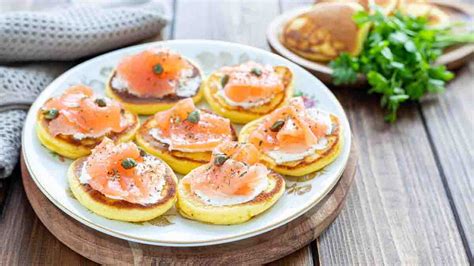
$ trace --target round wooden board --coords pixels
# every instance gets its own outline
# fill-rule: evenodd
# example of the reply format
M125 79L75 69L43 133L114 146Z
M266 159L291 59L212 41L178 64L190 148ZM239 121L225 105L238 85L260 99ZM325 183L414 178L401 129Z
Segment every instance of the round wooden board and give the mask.
M252 264L260 264L270 262L290 254L307 245L321 234L334 220L341 210L351 184L355 175L358 155L353 143L350 155L345 171L336 185L314 208L295 220L283 226L258 236L231 243L201 247L189 247L181 248L146 245L124 240L107 235L85 226L73 219L54 206L42 193L31 178L22 158L21 166L23 183L26 194L36 214L49 231L64 244L81 255L101 264L139 264L172 263L201 264L208 265L237 263Z
M279 38L282 28L286 21L294 17L307 11L310 5L294 9L286 12L277 17L269 24L266 35L268 44L273 52L282 56L299 65L315 75L323 82L327 84L332 84L332 70L326 63L311 61L300 56L285 48L280 42ZM462 66L472 58L474 57L474 44L465 44L467 45L458 46L447 49L444 54L439 57L435 64L446 65L449 70L454 70ZM474 22L474 5L455 1L440 1L432 0L430 2L438 6L451 16L457 21L461 21L465 22L469 25ZM345 87L361 87L367 84L365 78L361 75L355 84L345 85Z

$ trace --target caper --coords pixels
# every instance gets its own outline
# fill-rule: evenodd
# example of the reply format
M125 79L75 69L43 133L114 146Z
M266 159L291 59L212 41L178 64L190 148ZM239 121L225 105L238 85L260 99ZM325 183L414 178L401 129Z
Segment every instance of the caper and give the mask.
M251 73L258 77L260 77L262 75L262 71L260 69L256 68L252 68L251 71Z
M185 119L194 124L196 124L199 122L200 118L200 116L199 111L195 110L189 113L187 119Z
M227 74L223 76L221 80L221 83L222 87L225 87L229 80L229 74L228 76Z
M229 157L224 154L216 154L214 157L214 164L218 166L220 166L224 164L225 162Z
M159 74L163 73L163 68L161 64L156 64L155 66L154 64L153 71L155 74Z
M43 113L43 114L45 118L45 119L50 120L54 119L59 116L59 112L58 110L53 108L53 109L44 110Z
M278 132L284 125L285 121L283 120L277 120L270 128L271 131L274 132Z
M137 165L136 161L132 158L126 158L122 160L121 165L122 167L126 169L130 169L136 167Z
M96 105L98 105L100 107L104 107L106 106L106 102L105 100L101 98L96 98L98 99L94 99L96 100L94 101Z

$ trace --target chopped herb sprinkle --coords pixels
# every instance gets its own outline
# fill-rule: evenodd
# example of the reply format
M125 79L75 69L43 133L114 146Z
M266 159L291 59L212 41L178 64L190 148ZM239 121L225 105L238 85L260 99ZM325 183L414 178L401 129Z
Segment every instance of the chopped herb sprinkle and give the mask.
M45 110L44 109L43 114L45 118L45 119L50 120L54 119L59 116L59 112L58 110L53 108L54 109Z

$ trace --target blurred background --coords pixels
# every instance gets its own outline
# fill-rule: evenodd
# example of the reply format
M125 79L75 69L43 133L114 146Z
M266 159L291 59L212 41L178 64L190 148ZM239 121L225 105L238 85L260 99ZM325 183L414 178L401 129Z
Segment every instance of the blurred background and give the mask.
M149 2L161 2L157 0L0 0L0 12L14 11L23 10L38 10L61 6L80 5L92 5L111 6L137 5Z

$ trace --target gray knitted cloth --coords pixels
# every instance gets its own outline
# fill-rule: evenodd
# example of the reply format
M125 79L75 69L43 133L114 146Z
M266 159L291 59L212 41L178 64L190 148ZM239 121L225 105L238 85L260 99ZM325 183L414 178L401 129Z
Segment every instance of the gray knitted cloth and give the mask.
M73 64L69 63L56 61L74 60L137 42L158 35L167 22L162 5L154 3L143 7L127 8L112 8L108 9L85 7L62 9L46 12L13 12L0 15L0 65L0 97L0 179L9 176L18 161L22 126L28 107L42 90L57 76ZM42 62L30 63L38 60L55 62ZM30 62L20 64L17 62Z

